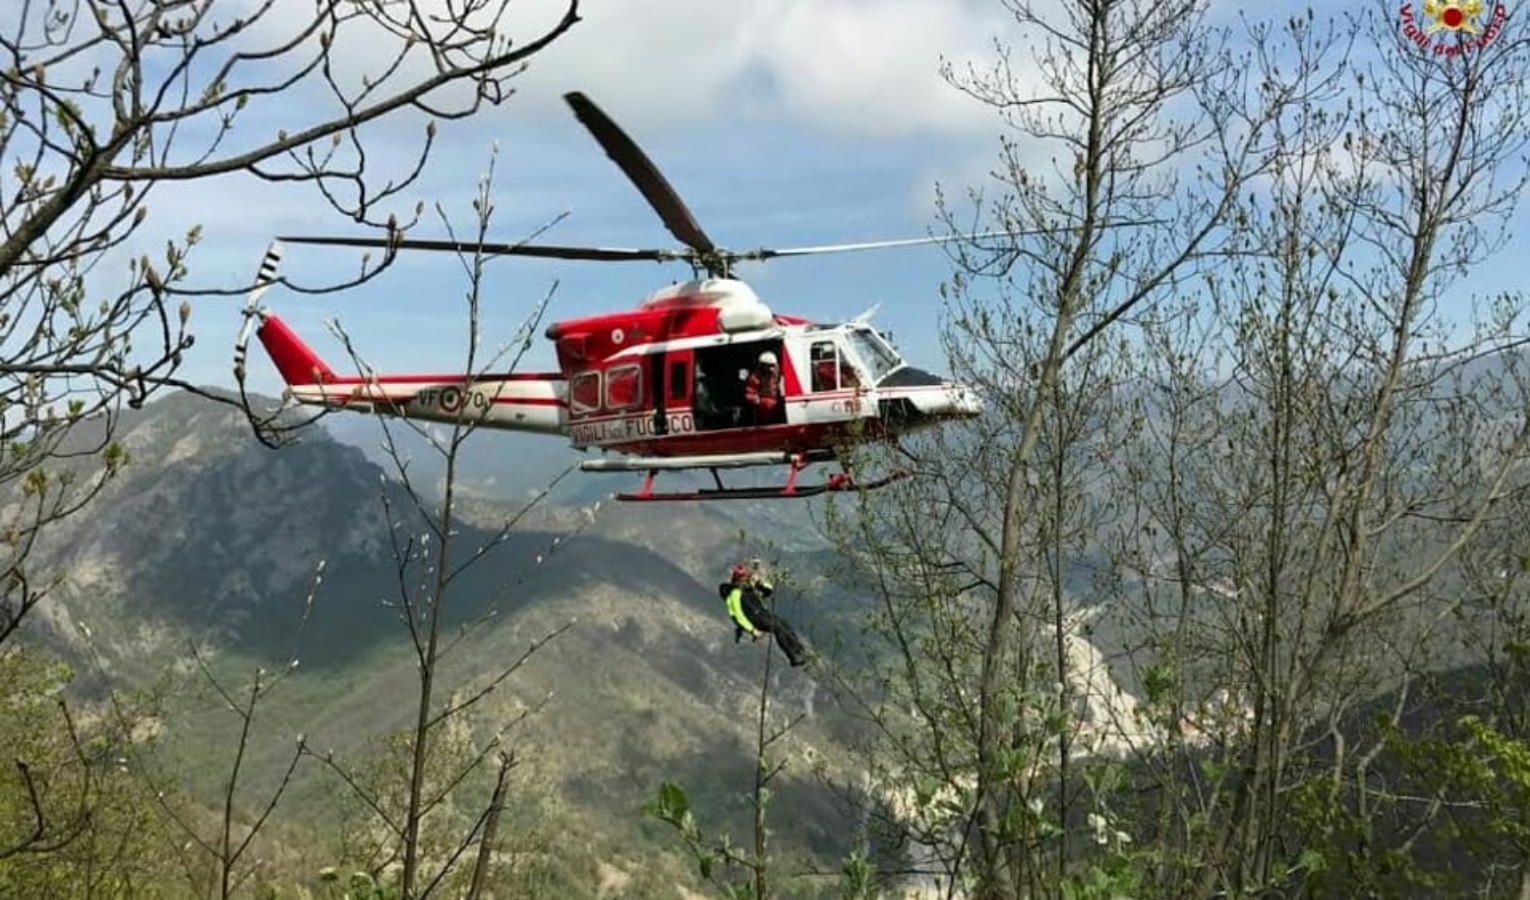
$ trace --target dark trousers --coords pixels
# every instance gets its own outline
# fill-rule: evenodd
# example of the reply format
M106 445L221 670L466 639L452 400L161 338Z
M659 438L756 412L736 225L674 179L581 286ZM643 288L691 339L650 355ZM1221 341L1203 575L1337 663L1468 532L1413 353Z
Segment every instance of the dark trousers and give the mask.
M807 660L805 647L788 622L770 611L758 600L753 591L745 591L742 600L742 607L746 617L762 632L772 635L792 666L796 667L805 664ZM736 630L736 641L744 633L741 628Z

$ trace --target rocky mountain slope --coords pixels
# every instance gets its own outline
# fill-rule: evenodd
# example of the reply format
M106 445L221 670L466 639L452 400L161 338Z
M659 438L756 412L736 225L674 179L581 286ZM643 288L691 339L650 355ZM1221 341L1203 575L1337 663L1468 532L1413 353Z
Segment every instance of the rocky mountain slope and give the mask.
M299 666L262 708L260 732L248 755L252 789L274 785L296 734L343 756L411 723L416 662L397 608L401 587L392 538L421 540L427 530L407 515L411 497L359 450L316 430L295 445L273 451L256 443L238 411L176 394L125 416L116 434L130 461L84 514L50 531L35 563L67 577L32 625L85 663L80 669L115 687L175 673L175 709L165 723L161 746L189 787L211 794L225 775L232 721L191 663L190 646L199 645L219 676L237 683L257 667ZM684 781L706 827L724 827L742 840L766 643L735 645L715 585L729 562L744 554L772 554L771 534L739 534L740 509L724 514L703 505L558 504L556 496L497 538L515 508L478 497L465 498L453 540L455 561L489 548L454 584L445 610L453 646L440 683L466 693L491 681L535 640L568 626L476 708L481 729L495 730L541 707L510 734L519 762L517 783L545 820L572 823L587 854L625 871L652 866L619 863L621 852L674 846L638 809L665 778ZM772 676L772 721L804 716L778 750L792 761L775 790L778 820L811 823L776 835L781 854L831 867L851 837L847 813L814 777L819 762L845 763L842 740L853 726L806 672L786 669L777 655ZM321 827L336 786L311 765L302 771L287 806L304 824ZM778 609L813 639L829 619L802 595L788 592ZM416 564L402 583L416 592L426 571ZM810 545L812 535L775 529L775 536Z

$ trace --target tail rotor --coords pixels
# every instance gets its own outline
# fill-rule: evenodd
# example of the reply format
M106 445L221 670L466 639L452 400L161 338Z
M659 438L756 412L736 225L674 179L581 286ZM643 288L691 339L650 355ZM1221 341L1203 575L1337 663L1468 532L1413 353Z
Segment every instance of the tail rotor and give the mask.
M283 248L280 240L274 240L269 246L261 261L253 287L248 294L244 311L244 321L236 339L234 359L234 372L237 382L242 386L245 382L247 346L257 319L264 319L265 311L260 305L260 301L277 279L283 253Z

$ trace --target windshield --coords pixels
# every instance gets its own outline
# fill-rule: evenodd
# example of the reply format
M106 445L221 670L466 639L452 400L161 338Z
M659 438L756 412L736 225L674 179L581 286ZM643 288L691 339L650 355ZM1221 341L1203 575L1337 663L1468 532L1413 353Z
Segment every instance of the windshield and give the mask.
M849 331L847 335L849 346L864 368L873 384L878 382L895 369L902 365L902 360L881 338L869 329L862 328Z

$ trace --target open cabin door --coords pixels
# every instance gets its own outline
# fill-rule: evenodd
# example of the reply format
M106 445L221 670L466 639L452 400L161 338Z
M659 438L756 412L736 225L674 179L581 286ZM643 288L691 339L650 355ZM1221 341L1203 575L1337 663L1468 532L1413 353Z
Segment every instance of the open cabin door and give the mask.
M788 386L787 373L792 371L791 360L787 357L785 341L778 337L716 344L685 352L693 354L693 414L697 431L706 431L755 426L753 410L746 402L746 385L762 354L767 352L776 357L781 388ZM785 420L785 404L777 407L777 421L769 424L783 424Z

